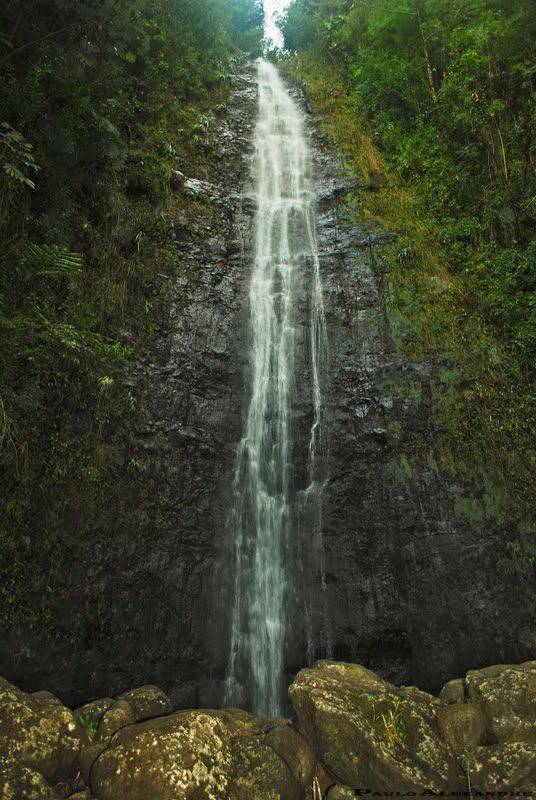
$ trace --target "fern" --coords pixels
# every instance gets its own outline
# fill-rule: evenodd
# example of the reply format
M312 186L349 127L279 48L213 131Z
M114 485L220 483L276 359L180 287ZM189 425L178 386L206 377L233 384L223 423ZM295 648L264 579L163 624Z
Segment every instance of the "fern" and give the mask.
M20 247L17 256L18 262L26 274L27 278L45 276L77 277L82 271L82 256L78 253L74 253L54 245L39 245L31 243L26 243Z

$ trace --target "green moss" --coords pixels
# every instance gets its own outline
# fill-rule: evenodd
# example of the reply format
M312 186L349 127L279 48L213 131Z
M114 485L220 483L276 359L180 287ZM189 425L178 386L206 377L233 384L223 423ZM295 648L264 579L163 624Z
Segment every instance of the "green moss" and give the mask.
M426 456L426 463L428 468L434 473L438 473L438 467L437 462L432 451L430 449Z
M457 517L467 520L476 527L482 525L485 519L485 510L482 502L474 497L455 497L453 504L454 511Z
M388 471L393 481L397 483L403 483L411 479L413 474L413 470L409 461L407 455L403 454L391 460L388 464Z

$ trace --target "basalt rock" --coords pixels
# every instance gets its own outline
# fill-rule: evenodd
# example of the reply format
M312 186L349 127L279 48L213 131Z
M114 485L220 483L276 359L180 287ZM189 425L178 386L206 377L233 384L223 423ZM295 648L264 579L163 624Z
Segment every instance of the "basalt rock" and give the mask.
M457 788L459 767L439 735L435 719L440 701L414 688L394 687L361 666L324 661L300 672L289 691L301 728L311 743L318 759L337 781L356 789L370 787L377 791L420 791L424 787L437 792Z
M440 735L454 753L458 754L470 749L474 749L484 743L486 731L486 719L479 704L450 704L437 710L436 719Z
M480 704L487 724L487 734L490 741L495 743L510 742L523 742L536 745L536 660L515 666L499 665L480 670L470 671L466 674L465 682L468 688L468 698L474 703Z
M463 765L472 787L482 792L499 792L514 793L517 789L527 796L533 795L536 782L536 745L521 742L510 742L487 747L481 747L468 753Z
M285 721L257 719L241 712L200 711L196 712L180 712L134 725L119 731L93 764L90 776L92 791L99 800L179 800L273 800L302 800L309 775L309 763L304 755L308 746L295 731L291 733ZM273 735L281 725L285 732L282 736Z
M357 796L353 789L350 787L338 784L331 787L328 791L326 796L326 800L354 800Z
M55 792L42 775L36 770L17 761L0 756L0 800L60 800L60 796Z
M104 713L114 704L115 700L112 698L100 698L89 702L79 707L73 711L75 718L83 725L88 723L96 727L100 721Z
M536 745L526 733L534 727L536 687L533 682L535 662L518 665L498 665L468 673L462 681L469 686L466 703L446 703L414 687L395 687L359 665L322 661L300 672L289 691L301 729L311 744L318 761L337 783L327 793L327 798L349 798L363 791L381 793L436 791L458 793L468 786L483 792L520 792L530 795L536 779ZM504 739L499 743L492 737L498 729Z
M19 766L39 772L50 784L74 780L78 771L78 754L82 743L86 741L86 736L82 728L75 719L71 710L65 707L54 697L44 696L41 692L37 697L26 694L5 680L0 679L0 757L16 762Z
M133 711L136 721L139 722L152 718L169 714L173 709L170 700L164 692L157 686L148 685L136 688L119 695L119 699L127 701Z
M481 664L530 659L536 648L535 630L519 584L499 570L498 560L506 541L514 535L507 522L486 516L480 528L459 511L465 496L483 497L483 489L464 482L458 475L444 472L429 456L429 444L441 433L435 409L445 387L442 376L454 367L447 354L429 353L414 361L405 354L404 343L411 335L388 293L384 246L396 244L396 237L373 223L356 221L355 205L360 201L340 160L321 131L322 119L308 114L315 180L320 197L317 226L329 349L329 364L324 380L324 401L329 443L329 480L324 489L322 514L325 574L305 573L300 580L300 590L320 599L313 624L315 657L359 662L397 684L414 683L434 693L446 682ZM293 628L287 656L289 677L303 665L308 634L296 623ZM310 419L310 408L295 408L298 441ZM307 381L307 365L297 364L297 386ZM293 94L303 104L299 90Z
M94 740L96 742L107 741L119 730L136 722L136 716L130 703L123 699L118 699L103 715L96 730Z

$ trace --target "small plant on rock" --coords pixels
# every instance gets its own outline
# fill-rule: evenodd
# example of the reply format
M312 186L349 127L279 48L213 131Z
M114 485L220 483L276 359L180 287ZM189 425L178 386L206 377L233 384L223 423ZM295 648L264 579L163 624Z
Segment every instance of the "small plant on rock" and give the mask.
M390 744L399 746L403 749L407 749L406 738L406 731L402 716L400 709L400 700L394 697L387 700L387 708L385 708L385 701L381 700L372 701L373 709L373 722L381 734ZM381 702L384 704L384 708L378 708L377 704Z
M79 720L87 735L90 742L92 742L96 732L98 724L95 720L93 720L87 715L81 714Z

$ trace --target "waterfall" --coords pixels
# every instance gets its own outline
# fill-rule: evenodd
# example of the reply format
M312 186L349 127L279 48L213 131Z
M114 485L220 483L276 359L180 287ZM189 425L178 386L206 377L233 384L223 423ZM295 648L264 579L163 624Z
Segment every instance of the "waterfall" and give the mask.
M230 652L225 691L225 705L249 705L257 714L276 715L282 713L285 678L285 642L293 620L289 620L290 599L300 596L310 650L314 636L311 592L300 592L306 569L313 569L325 587L321 530L321 493L326 471L323 439L322 376L327 351L324 313L315 226L315 194L311 174L311 161L301 110L290 96L274 66L261 59L258 63L259 116L255 133L254 181L256 206L255 229L255 254L250 287L250 362L251 384L248 388L248 408L243 437L237 449L232 507L228 526L234 553L234 592ZM308 445L302 454L293 450L292 403L296 391L295 363L298 356L308 363L311 419ZM293 485L292 458L307 462L307 487L299 491ZM309 335L299 334L298 313L306 300ZM297 535L302 542L291 541Z

